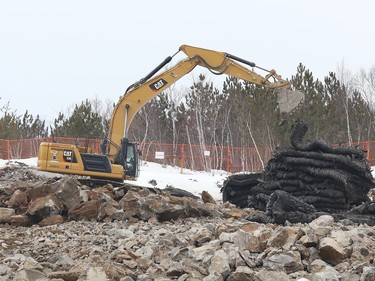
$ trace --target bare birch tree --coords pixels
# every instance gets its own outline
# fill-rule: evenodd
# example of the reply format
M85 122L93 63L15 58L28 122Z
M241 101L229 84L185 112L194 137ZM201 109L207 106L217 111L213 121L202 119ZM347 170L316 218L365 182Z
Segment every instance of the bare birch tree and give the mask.
M340 82L343 87L342 89L344 93L344 97L342 101L343 102L343 106L345 113L346 124L346 128L349 145L352 145L353 140L352 137L350 121L349 110L349 98L350 94L353 90L353 79L351 73L345 68L344 61L342 61L341 65L337 67L337 72L339 76L338 77Z
M355 76L354 80L354 84L356 88L364 99L369 105L372 110L375 110L375 65L373 65L367 72L365 69L361 69L359 73ZM370 139L372 134L375 130L375 122L374 118L368 120L369 124L367 134L367 139Z
M186 95L186 89L182 88L178 90L174 84L172 87L168 88L165 92L166 96L168 100L168 106L166 109L166 113L167 117L170 121L172 128L172 143L173 161L173 165L176 165L177 154L177 146L179 138L178 131L179 112L181 103L182 103L184 98Z

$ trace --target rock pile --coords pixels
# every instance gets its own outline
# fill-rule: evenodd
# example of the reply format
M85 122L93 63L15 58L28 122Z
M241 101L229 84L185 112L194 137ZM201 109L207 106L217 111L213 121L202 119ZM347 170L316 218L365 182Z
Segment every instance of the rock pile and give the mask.
M333 217L324 215L308 223L278 225L252 222L246 218L263 213L252 209L239 209L229 203L216 202L205 192L201 199L175 196L163 191L158 193L143 189L116 188L108 185L90 189L69 176L58 180L41 177L32 167L7 167L0 171L0 280L74 280L83 281L120 280L124 281L139 280L206 280L242 280L301 280L374 280L375 230L365 224L357 225L347 220L335 221Z
M211 217L216 216L223 217L224 215L212 197L208 192L202 191L202 200L186 191L171 187L167 187L163 190L122 185L116 188L109 184L93 188L83 184L73 177L64 177L60 179L48 179L30 184L30 179L37 179L36 175L30 170L22 176L22 169L6 167L4 174L9 173L18 174L19 180L7 182L0 190L0 223L8 223L15 226L29 226L35 224L42 226L52 225L72 220L93 220L102 222L130 220L144 220L155 219L161 222L175 220L190 217Z

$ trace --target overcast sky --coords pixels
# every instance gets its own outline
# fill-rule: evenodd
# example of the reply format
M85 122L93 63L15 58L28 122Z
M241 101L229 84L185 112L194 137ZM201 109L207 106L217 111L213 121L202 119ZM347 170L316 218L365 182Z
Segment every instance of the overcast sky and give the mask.
M174 54L182 44L186 44L230 53L253 62L267 69L273 68L286 79L296 74L297 64L302 63L320 80L343 64L347 70L356 73L362 68L368 69L375 64L375 0L350 0L272 0L264 1L238 0L224 1L220 0L158 1L93 1L52 1L28 0L10 1L0 0L0 106L10 100L10 108L21 115L27 110L34 115L38 114L49 123L60 113L88 98L116 102L128 86L143 77L168 56ZM178 87L190 86L190 82L201 73L208 74L204 68L196 68L187 80L182 80ZM178 58L171 65L178 63Z

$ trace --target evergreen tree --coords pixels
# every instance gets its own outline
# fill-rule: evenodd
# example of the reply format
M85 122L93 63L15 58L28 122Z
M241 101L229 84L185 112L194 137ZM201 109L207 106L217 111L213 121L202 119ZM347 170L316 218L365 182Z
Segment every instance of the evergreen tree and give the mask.
M234 145L241 146L254 146L254 140L257 144L263 146L268 145L273 146L275 142L274 128L278 121L278 117L276 94L271 90L258 86L246 81L240 81L239 79L232 77L228 77L224 83L223 87L223 91L227 96L225 106L231 108L230 119L231 121L228 128L231 132L230 134ZM249 134L252 134L253 139L252 140Z
M375 139L375 135L372 129L372 121L375 117L375 112L371 108L368 102L365 101L359 92L356 89L349 100L348 109L349 107L349 116L350 116L353 140L358 142L362 141L373 140Z
M12 140L19 139L20 137L20 121L18 116L13 112L11 112L5 111L3 115L0 119L0 139L5 139Z
M40 119L39 115L38 114L34 121L34 119L33 115L29 114L27 110L22 118L22 120L20 123L20 136L22 139L31 138L40 138L47 137L48 135L48 129L45 125L45 121Z
M34 121L31 125L31 137L36 138L43 138L48 137L48 129L45 124L45 120L41 120L39 115L37 115Z
M15 139L19 139L20 137L20 133L19 129L20 125L20 120L19 116L17 116L15 112L12 112L9 106L9 101L1 107L0 110L3 114L0 118L0 139L8 139L10 140Z
M26 111L24 115L23 115L21 124L20 125L20 130L21 138L23 139L30 138L31 136L31 125L33 122L33 117L31 114L30 115L26 109Z
M164 91L165 92L161 92L158 96L154 98L154 101L153 106L155 107L155 111L157 114L159 130L156 131L160 133L159 134L158 139L160 139L160 142L167 143L171 143L173 142L172 133L173 129L172 116L173 111L172 106L172 102L168 94Z
M254 140L251 141L253 146L255 141L260 146L265 146L274 147L279 144L279 140L278 142L275 128L276 129L280 121L280 115L278 109L276 91L259 86L251 83L247 81L244 81L243 87L249 103L250 115L251 121L250 118L247 127L248 132L251 124Z
M350 123L350 118L348 110L348 94L345 88L336 77L335 73L331 72L325 77L324 82L324 90L326 95L329 99L326 105L327 111L327 122L324 123L326 129L320 136L332 143L343 143L341 142L349 143L351 142Z
M250 106L249 98L243 88L242 84L237 78L233 77L227 77L223 85L223 93L227 96L227 100L226 107L230 109L229 118L226 129L228 132L228 145L233 146L237 146L241 147L247 144L247 134L245 129L246 125L246 121L244 120L249 120Z
M293 116L293 118L305 121L309 125L309 129L306 136L306 139L313 139L324 136L326 130L328 130L327 125L330 121L328 118L328 111L327 104L330 102L326 92L325 93L323 83L318 80L319 79L314 80L313 74L304 66L300 64L297 69L297 74L294 76L292 76L291 82L294 88L300 90L304 93L305 97L304 104L302 108Z
M80 106L76 105L70 117L65 121L63 121L63 126L67 137L74 137L97 138L103 138L104 136L103 120L99 113L93 112L92 107L90 102L86 98L85 102L82 102ZM63 118L63 115L58 117Z
M59 112L58 117L54 119L54 122L53 126L54 127L50 126L50 129L52 137L67 137L66 126L67 121L63 113Z

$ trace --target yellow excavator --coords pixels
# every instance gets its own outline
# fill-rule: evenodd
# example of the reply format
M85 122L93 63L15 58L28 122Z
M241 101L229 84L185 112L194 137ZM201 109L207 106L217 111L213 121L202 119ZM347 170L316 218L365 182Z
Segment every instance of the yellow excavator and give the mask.
M127 132L134 117L141 108L153 98L190 72L197 66L201 66L217 74L225 74L271 89L277 90L280 113L289 114L303 102L303 94L298 91L291 91L289 82L283 79L273 70L267 70L258 66L254 63L230 54L186 45L182 45L174 55L169 56L144 78L128 87L124 94L119 100L114 109L110 125L108 138L102 144L103 154L98 154L89 149L70 144L44 142L39 145L37 170L65 174L70 174L89 177L96 179L115 181L120 181L137 178L139 170L139 156L136 144L129 141L127 137ZM180 51L184 52L187 56L172 67L158 74L161 69L167 66ZM245 65L258 69L266 73L263 77L252 70L248 69Z

